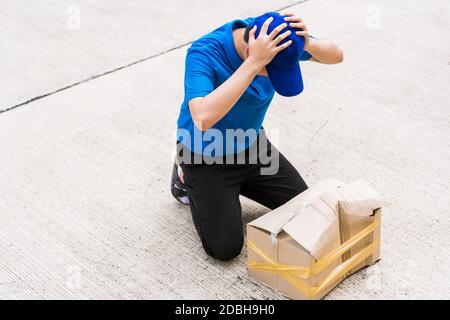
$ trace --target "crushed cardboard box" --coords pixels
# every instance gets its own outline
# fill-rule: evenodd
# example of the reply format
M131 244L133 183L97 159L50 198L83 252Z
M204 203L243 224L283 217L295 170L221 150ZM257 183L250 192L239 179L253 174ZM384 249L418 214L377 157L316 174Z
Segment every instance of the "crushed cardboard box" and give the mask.
M329 179L316 184L287 203L251 222L247 226L248 274L292 299L321 299L346 277L360 269L377 261L380 254L380 225L382 200L379 194L362 180L347 184L335 179Z

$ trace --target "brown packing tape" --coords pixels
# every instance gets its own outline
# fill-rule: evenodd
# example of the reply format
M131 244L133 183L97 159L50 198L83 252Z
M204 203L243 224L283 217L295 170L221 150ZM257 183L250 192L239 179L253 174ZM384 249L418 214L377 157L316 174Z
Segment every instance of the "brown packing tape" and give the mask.
M376 247L380 246L380 242L381 241L377 240L366 247L354 255L350 258L339 265L334 269L330 273L324 280L320 282L318 286L314 289L314 293L312 297L319 294L324 290L331 284L340 278L347 275L349 271L372 255Z
M344 276L352 269L372 254L375 248L378 244L380 243L376 242L371 244L353 256L349 259L339 265L329 273L329 275L316 286L309 286L294 276L276 272L281 276L285 277L290 283L298 289L306 296L309 298L313 298L319 295L333 283Z
M258 263L253 261L249 261L248 266L248 270L253 270L273 273L284 277L309 298L313 298L322 292L329 285L341 277L346 275L350 270L372 255L375 250L380 244L378 240L370 244L348 259L340 264L328 274L329 275L315 287L311 287L300 280L306 280L319 273L325 269L350 249L362 239L374 231L380 224L380 220L378 219L345 242L329 253L318 260L310 266L293 266L280 264L272 258L268 256L253 243L247 240L248 249L253 250L259 257L268 262L262 263Z

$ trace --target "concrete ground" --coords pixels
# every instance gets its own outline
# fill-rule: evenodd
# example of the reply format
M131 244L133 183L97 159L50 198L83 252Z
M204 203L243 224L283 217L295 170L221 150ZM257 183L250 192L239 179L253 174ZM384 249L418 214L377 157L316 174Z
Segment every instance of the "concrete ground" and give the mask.
M388 203L383 219L382 261L346 279L326 298L333 299L379 299L450 298L450 160L450 3L446 0L415 1L363 0L255 1L111 1L3 0L0 15L0 236L0 299L102 298L277 299L282 295L249 279L246 274L246 250L234 261L226 263L214 261L205 255L191 221L189 210L171 199L169 184L174 148L175 124L183 94L183 63L188 43L224 22L286 7L306 20L312 33L318 37L334 39L345 50L345 62L334 67L305 62L302 66L305 85L304 94L293 98L275 98L265 125L268 131L278 130L278 146L310 183L334 176L346 182L362 178L384 195ZM243 198L243 220L247 222L266 212L265 208Z

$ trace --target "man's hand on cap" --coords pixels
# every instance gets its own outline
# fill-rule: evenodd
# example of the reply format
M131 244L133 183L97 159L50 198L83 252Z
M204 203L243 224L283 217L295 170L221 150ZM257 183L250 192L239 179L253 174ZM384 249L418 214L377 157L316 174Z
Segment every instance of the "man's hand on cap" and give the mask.
M291 34L291 31L289 30L281 34L277 37L278 34L287 27L287 23L284 23L274 28L270 34L268 34L268 30L271 22L273 21L273 17L269 17L263 24L260 31L258 38L255 37L257 29L256 25L252 28L249 34L249 58L259 65L258 66L262 68L271 62L275 55L286 48L293 43L290 40L280 45L278 44Z
M285 16L284 20L289 23L292 28L302 29L302 31L295 31L296 35L305 37L304 38L304 50L308 51L308 50L310 43L309 31L304 21L299 17L294 14L294 13L287 12L285 13L281 13L281 15Z

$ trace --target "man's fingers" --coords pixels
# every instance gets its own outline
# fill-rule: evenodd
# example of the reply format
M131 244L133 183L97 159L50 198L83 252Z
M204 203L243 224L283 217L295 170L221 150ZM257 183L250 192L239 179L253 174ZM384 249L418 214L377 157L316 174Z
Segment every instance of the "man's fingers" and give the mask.
M294 15L290 16L286 16L284 19L285 21L290 22L302 22L303 20L301 18Z
M306 23L290 23L290 27L295 28L301 29L303 30L307 30L307 28L305 24Z
M284 24L281 24L274 29L272 31L269 36L269 37L272 41L281 31L287 27L287 23L282 23Z
M273 17L269 17L263 24L261 28L260 34L267 35L268 29L268 28L270 24L273 20Z
M277 53L285 49L290 45L292 44L292 40L290 40L285 43L276 47L276 51Z
M276 38L275 37L274 44L277 45L286 38L292 33L290 30L287 31L281 34Z
M290 12L281 12L280 15L283 16L287 17L294 16L294 13Z
M305 38L309 37L309 32L307 31L298 31L297 30L296 35L305 37Z

